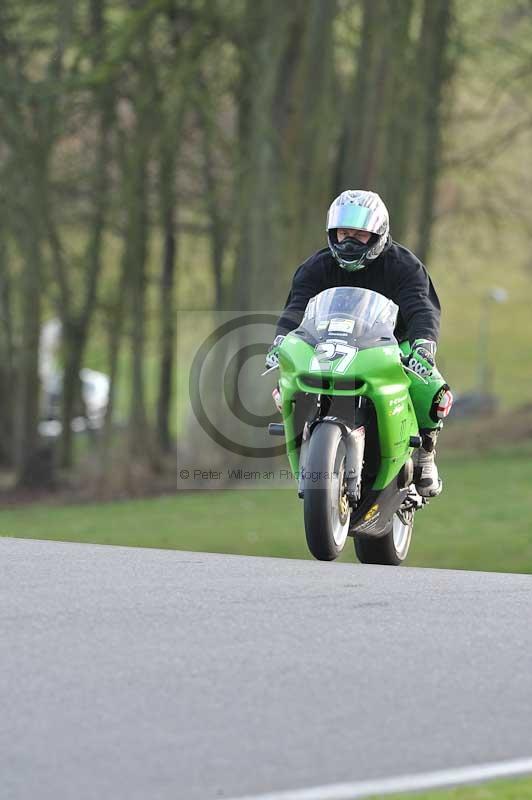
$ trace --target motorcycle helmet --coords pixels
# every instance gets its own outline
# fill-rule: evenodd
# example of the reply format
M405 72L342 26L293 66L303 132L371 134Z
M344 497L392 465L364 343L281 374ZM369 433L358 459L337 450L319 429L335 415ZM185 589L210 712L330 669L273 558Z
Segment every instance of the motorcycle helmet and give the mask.
M349 271L355 271L363 268L381 254L390 240L389 219L387 208L378 194L364 190L345 190L332 203L328 211L326 227L330 251L340 267ZM337 229L350 229L369 232L371 238L364 244L354 236L338 241Z

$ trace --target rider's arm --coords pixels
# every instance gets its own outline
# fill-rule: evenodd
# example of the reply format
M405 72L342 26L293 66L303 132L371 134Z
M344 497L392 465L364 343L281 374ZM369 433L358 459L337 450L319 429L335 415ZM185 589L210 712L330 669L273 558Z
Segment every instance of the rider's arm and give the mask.
M409 253L394 265L394 290L392 299L397 303L408 334L408 339L412 343L419 339L425 339L437 343L439 337L441 312L439 299L433 284L425 267L413 254Z

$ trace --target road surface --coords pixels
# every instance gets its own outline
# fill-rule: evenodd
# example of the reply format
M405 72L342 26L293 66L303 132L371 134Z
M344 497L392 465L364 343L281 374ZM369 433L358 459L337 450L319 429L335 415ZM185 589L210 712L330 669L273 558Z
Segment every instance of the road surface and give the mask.
M445 769L532 756L532 579L528 576L334 564L2 538L0 542L0 796L15 800L75 798L79 800L212 800Z

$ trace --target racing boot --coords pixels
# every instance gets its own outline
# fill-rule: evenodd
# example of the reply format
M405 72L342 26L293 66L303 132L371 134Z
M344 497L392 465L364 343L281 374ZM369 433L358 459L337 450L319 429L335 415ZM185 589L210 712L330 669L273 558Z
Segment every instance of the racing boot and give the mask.
M436 497L442 492L442 482L439 478L438 471L435 461L436 452L435 447L439 432L439 429L422 429L420 433L422 440L422 446L415 451L413 455L414 473L414 483L419 494L423 497Z

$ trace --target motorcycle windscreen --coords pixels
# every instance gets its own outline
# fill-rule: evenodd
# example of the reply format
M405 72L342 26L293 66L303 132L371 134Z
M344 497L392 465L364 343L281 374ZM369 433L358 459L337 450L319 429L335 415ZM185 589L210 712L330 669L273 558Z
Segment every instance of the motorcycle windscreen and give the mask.
M340 336L361 341L367 340L371 341L380 338L390 338L392 342L399 309L393 301L376 292L356 287L336 287L324 291L310 300L307 306L300 328L305 330L318 340L328 337Z

